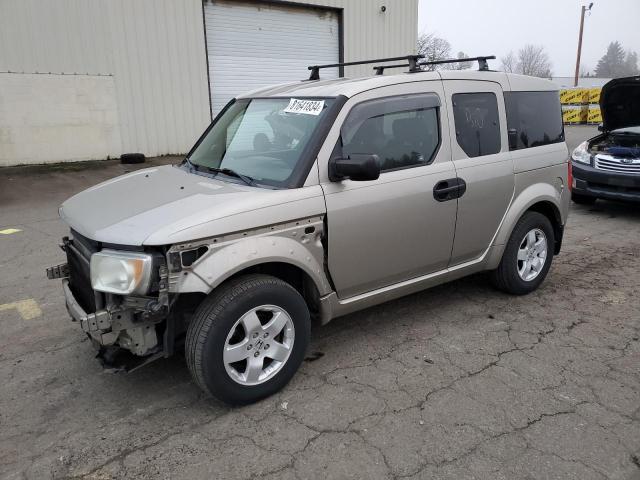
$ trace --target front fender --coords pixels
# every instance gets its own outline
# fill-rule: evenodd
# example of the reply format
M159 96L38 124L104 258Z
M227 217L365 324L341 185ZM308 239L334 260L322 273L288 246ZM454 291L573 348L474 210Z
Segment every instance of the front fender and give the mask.
M179 272L170 275L170 291L179 293L192 292L209 293L226 280L237 273L254 266L267 263L285 263L301 269L313 280L321 296L330 293L332 290L324 272L324 251L321 239L323 226L322 218L314 221L299 222L283 228L274 228L266 234L252 234L248 232L241 233L240 237L224 241L226 239L212 239L208 245L208 251L191 266Z

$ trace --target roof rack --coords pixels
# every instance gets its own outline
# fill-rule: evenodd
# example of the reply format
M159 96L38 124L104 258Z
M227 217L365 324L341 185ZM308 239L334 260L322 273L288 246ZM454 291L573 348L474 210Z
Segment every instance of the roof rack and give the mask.
M409 67L411 72L416 71L422 71L418 66L418 60L424 58L424 55L408 55L404 56L377 59L338 63L334 64L319 65L309 66L308 68L311 72L308 80L320 80L319 69L341 67L359 65L369 64L383 62L397 61L404 60L409 63L405 65Z
M382 75L384 74L384 70L390 68L396 68L409 67L411 66L407 63L408 64L402 64L382 65L374 66L373 68L375 71L375 75ZM416 71L420 71L422 70L418 68Z
M481 56L477 57L456 59L450 59L420 62L416 64L417 69L410 69L410 73L421 71L424 71L419 67L427 65L434 65L478 61L479 65L479 71L489 71L487 60L494 59L497 57L493 56ZM382 65L374 66L375 75L383 75L385 69L392 68L411 67L411 64L396 64L394 65Z

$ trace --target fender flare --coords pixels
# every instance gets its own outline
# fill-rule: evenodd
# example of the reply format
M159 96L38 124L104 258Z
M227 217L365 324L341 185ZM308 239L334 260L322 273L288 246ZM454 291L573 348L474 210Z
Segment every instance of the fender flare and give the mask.
M548 183L536 183L524 189L513 201L492 243L491 253L487 263L487 268L492 269L497 268L507 243L519 219L533 206L540 203L548 203L552 205L559 220L562 222L561 213L561 192Z
M244 239L225 245L217 246L201 257L190 269L186 269L180 274L172 289L181 293L192 292L199 292L208 294L222 283L234 275L244 270L257 265L271 263L285 263L301 269L314 283L321 296L329 294L332 290L324 271L323 262L323 248L321 244L314 244L311 240L305 244L294 238L279 236L257 236ZM311 249L306 248L311 243Z

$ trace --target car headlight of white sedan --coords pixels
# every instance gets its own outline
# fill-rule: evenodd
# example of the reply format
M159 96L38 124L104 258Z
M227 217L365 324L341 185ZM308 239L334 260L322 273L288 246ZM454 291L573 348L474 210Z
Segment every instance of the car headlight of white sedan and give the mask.
M90 272L92 288L98 291L122 295L128 295L133 293L142 295L146 294L150 286L153 260L152 256L148 254L105 249L91 256L90 267Z
M574 161L581 163L587 164L591 164L591 155L588 149L588 141L583 142L575 148L571 156Z

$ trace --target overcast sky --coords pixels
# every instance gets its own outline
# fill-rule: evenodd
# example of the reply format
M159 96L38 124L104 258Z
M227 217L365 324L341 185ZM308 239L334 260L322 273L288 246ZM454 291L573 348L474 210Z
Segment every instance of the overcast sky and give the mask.
M500 68L499 58L511 50L516 51L526 43L544 45L550 57L554 76L572 76L574 72L581 5L590 3L574 0L420 0L419 13L419 33L431 32L451 42L453 54L462 51L471 56L495 54L498 59L489 63L492 68ZM598 60L606 51L607 44L615 40L620 41L625 49L630 49L640 53L640 0L594 0L593 11L585 16L585 23L581 64L593 72Z

